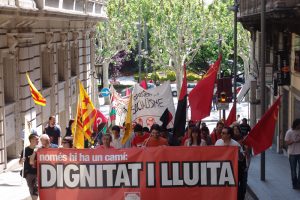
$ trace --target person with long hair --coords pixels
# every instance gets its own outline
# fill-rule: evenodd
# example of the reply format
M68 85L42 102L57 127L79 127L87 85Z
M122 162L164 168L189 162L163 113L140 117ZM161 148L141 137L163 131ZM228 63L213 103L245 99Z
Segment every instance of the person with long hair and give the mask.
M191 128L191 134L190 138L187 139L185 143L185 146L206 146L206 144L205 140L201 138L200 130L199 128L195 126L196 127Z
M209 128L207 126L203 126L200 130L201 130L201 137L204 141L205 139L206 145L212 145L212 140L211 140Z

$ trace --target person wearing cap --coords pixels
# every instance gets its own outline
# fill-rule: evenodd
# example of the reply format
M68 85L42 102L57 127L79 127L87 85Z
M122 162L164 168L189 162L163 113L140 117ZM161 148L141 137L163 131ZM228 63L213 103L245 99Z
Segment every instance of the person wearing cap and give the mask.
M19 163L22 164L24 163L24 170L21 171L21 176L22 176L26 179L28 187L29 187L30 194L33 195L38 196L37 174L37 168L36 168L31 165L30 164L30 157L33 155L34 151L34 150L38 144L39 140L39 137L36 132L31 133L29 136L30 145L26 147L24 152L22 151Z

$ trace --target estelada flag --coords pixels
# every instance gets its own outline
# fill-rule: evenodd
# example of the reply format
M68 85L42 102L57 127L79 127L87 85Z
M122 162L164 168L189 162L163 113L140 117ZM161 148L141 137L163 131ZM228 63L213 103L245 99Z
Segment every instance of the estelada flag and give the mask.
M168 109L167 107L164 112L160 118L160 120L162 123L162 127L167 128L168 124L172 121L173 117L172 114Z
M122 142L123 146L126 143L130 136L132 132L132 95L131 93L130 97L127 110L127 114L125 120L125 132L121 142Z
M186 118L187 100L187 88L186 69L186 65L184 65L184 75L181 88L180 95L178 101L177 107L175 115L174 123L173 132L177 137L183 136L185 132Z
M46 100L39 92L36 88L31 81L27 72L26 73L27 80L28 82L30 87L30 91L33 99L35 103L35 104L43 106L46 106Z
M254 155L260 154L260 153L264 151L272 145L273 136L274 136L276 122L278 118L279 109L280 107L281 97L281 95L267 111L246 137L243 143L253 148Z
M225 125L228 126L229 126L235 122L236 122L236 103L233 103L233 105L227 118L225 122Z
M92 142L91 138L92 132L92 127L93 127L96 116L96 110L93 104L83 86L81 82L79 81L78 80L79 86L79 96L77 106L77 112L76 119L74 125L75 128L73 130L75 131L73 132L74 142L76 142L74 138L80 138L80 143L76 143L73 144L75 145L82 146L82 134L85 136L83 137L87 139L91 142ZM82 130L77 131L78 126L81 122L82 126ZM75 134L80 134L78 135Z
M219 57L217 61L213 64L204 76L202 80L199 80L197 84L194 89L190 92L189 97L189 101L191 109L191 120L194 121L199 121L206 117L210 115L212 98L213 98L214 84L215 84L217 75L222 58L221 54Z

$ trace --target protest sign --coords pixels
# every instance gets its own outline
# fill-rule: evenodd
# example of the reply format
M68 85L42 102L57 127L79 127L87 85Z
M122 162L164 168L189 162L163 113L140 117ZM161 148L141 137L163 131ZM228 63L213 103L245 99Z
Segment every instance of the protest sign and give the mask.
M120 200L127 199L141 199L145 200L160 199L170 199L174 200L191 199L205 199L209 200L222 199L237 199L238 169L238 147L167 147L163 146L151 148L109 149L40 149L37 155L40 199L43 200L61 199L65 200L82 199L88 200L105 199Z
M172 114L173 118L169 124L168 128L172 128L174 123L175 109L170 84L169 82L166 82L161 85L157 87L146 90L141 87L136 83L133 93L133 100L132 113L133 117L132 118L134 122L140 124L144 127L146 126L150 128L154 123L161 125L162 123L160 119L165 110L168 109L171 114Z

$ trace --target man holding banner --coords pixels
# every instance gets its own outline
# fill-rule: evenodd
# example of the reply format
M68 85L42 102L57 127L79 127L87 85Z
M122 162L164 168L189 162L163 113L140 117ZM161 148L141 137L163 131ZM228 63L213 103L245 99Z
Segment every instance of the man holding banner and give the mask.
M19 163L22 164L24 163L24 170L21 171L21 176L25 178L27 182L27 184L29 188L30 194L33 195L38 196L37 179L37 169L30 165L30 157L33 156L34 150L38 144L39 138L39 136L35 133L31 133L29 136L30 145L28 146L24 149L26 151L22 151Z

